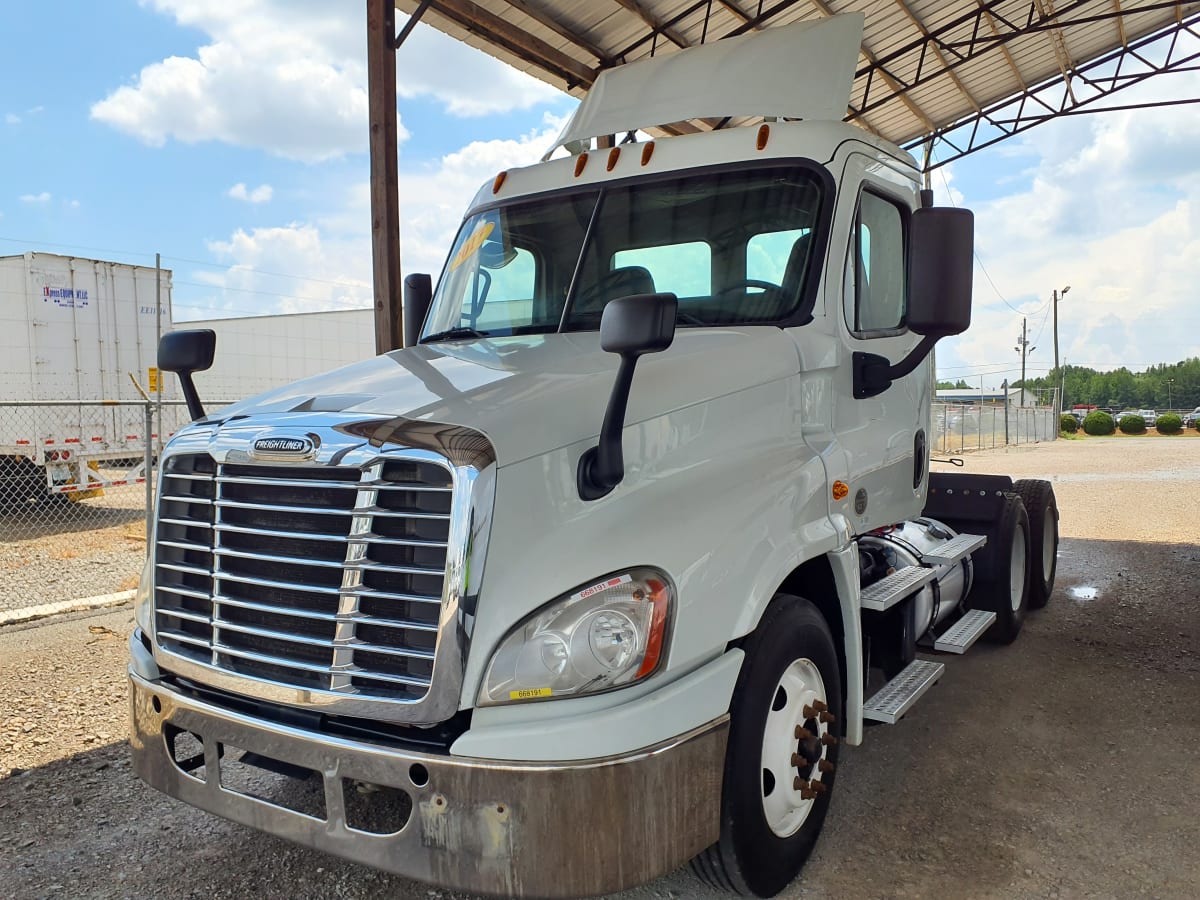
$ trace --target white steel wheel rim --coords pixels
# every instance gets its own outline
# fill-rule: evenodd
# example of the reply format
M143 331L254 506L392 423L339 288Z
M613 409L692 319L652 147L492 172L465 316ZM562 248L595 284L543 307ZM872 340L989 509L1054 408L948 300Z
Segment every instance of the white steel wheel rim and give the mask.
M1047 506L1044 515L1043 523L1042 560L1042 569L1043 577L1048 577L1053 565L1055 552L1054 541L1055 520L1054 511L1051 507Z
M781 839L792 836L803 826L815 804L816 798L805 799L796 785L797 780L819 782L824 778L816 763L825 759L828 748L820 739L828 733L828 724L805 714L805 706L811 711L814 700L825 705L827 698L819 670L810 659L794 660L784 672L772 695L764 730L761 763L760 788L765 819L772 832ZM795 735L798 727L806 729L813 738L802 740ZM793 765L793 755L801 755L801 766Z
M1014 613L1019 611L1025 589L1026 569L1026 539L1023 530L1017 527L1014 535L1012 551L1010 558L1010 598L1011 608Z

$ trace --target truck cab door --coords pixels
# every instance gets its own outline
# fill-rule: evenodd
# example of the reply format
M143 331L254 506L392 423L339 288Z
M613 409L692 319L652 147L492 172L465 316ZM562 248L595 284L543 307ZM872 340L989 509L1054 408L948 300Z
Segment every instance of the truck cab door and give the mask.
M855 352L878 354L894 363L905 357L922 339L905 326L908 301L908 225L917 190L912 176L861 153L851 153L846 161L834 235L843 242L839 259L836 243L830 256L830 268L842 264L840 293L832 277L826 283L842 302L828 306L836 319L840 357L834 388L834 431L845 455L848 492L836 511L846 516L853 532L860 533L917 515L923 506L926 484L928 426L931 395L930 362L928 358L882 393L862 399L854 397L853 357Z

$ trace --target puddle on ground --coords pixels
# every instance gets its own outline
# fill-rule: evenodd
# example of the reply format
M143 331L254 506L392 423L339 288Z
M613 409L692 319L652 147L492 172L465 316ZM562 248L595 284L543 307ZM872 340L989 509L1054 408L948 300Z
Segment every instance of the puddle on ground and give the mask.
M1075 586L1067 589L1067 593L1070 598L1081 604L1087 603L1095 599L1098 594L1098 588L1091 586Z

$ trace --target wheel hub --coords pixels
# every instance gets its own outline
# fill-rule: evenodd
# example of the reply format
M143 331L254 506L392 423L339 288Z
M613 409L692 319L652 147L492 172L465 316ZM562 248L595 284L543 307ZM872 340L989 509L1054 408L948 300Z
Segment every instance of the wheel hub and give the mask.
M773 833L780 837L789 837L801 828L810 814L818 796L826 791L825 776L832 771L832 764L827 760L828 748L837 741L829 729L835 718L828 709L824 683L816 666L810 659L799 659L792 662L783 673L772 699L764 730L762 752L762 797L764 816Z

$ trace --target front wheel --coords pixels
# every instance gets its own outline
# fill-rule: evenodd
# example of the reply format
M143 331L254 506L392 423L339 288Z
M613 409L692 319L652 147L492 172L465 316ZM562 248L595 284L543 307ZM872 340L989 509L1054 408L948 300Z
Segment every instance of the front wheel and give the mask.
M691 861L694 872L711 885L750 896L773 897L792 881L812 852L830 804L838 755L838 723L844 705L837 651L829 627L814 605L801 598L781 593L774 598L759 625L744 645L745 661L733 696L731 728L726 756L719 841Z

